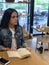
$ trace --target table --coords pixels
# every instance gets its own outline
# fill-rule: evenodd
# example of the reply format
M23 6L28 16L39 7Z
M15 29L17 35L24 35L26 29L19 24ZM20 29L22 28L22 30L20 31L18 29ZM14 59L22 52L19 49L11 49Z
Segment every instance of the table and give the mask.
M49 32L49 27L48 26L46 27L39 27L39 28L35 26L35 28L33 25L33 29L34 29L40 32L47 32L45 33Z
M46 65L46 63L35 53L32 49L31 52L31 57L25 58L27 59L22 59L12 58L8 58L8 57L7 53L4 51L5 52L0 52L0 56L6 59L7 59L7 57L10 61L11 62L7 65ZM2 65L1 63L0 65Z
M49 49L49 38L48 40L49 35L47 35L47 32L49 32L49 27L48 26L46 27L40 27L42 28L38 27L40 28L36 27L33 27L34 29L40 32L42 32L42 39L40 41L42 42L43 48L43 55L44 53L44 47L43 43L48 43L48 51ZM43 32L45 32L45 39L43 36ZM38 43L38 39L37 37L37 41L36 48Z

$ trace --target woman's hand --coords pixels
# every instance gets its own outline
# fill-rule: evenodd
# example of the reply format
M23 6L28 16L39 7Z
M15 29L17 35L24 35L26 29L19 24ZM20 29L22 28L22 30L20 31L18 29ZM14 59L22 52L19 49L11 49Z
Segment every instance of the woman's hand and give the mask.
M27 47L25 48L31 52L31 48L29 47Z
M10 51L10 48L6 48L6 51Z
M11 49L9 48L3 48L4 51L9 51Z

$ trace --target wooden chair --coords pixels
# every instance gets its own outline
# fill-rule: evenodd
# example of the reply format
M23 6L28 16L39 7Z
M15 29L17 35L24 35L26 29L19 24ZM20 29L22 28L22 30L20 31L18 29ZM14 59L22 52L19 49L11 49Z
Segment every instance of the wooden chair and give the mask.
M25 26L23 26L23 34L25 41L27 38L28 40L30 36L31 39L33 35L29 33L25 30Z
M39 43L37 42L42 42L43 44L42 43L43 50L42 55L44 55L44 44L46 44L47 42L48 46L48 51L49 49L49 35L46 34L45 36L41 38L39 37L37 37L36 47L35 52L37 49L37 47Z

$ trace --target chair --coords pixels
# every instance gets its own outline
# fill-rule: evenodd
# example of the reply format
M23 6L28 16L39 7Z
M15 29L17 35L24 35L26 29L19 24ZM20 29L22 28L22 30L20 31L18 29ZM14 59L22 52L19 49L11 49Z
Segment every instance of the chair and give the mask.
M36 47L35 52L37 49L38 43L39 41L43 43L42 45L43 49L42 55L44 55L44 44L46 44L47 42L48 46L48 51L49 49L49 35L45 34L45 36L41 38L39 37L37 37Z
M29 33L25 30L25 26L21 27L23 28L23 35L25 40L31 38L32 38L33 35Z

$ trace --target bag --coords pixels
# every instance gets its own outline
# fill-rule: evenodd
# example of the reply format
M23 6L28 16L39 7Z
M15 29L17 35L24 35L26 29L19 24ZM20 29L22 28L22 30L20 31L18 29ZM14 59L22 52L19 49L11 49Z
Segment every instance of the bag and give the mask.
M42 46L38 48L38 50L40 53L41 55L43 51L43 47Z

